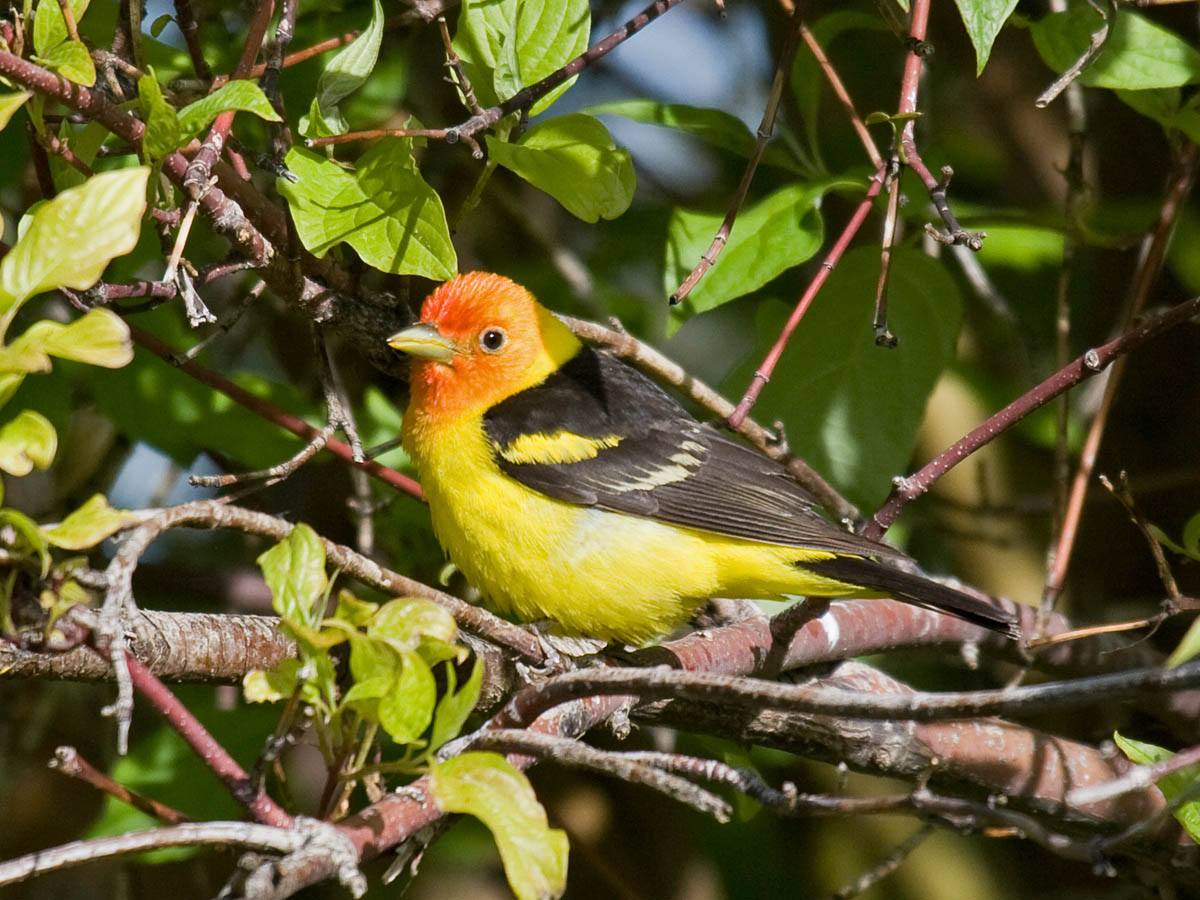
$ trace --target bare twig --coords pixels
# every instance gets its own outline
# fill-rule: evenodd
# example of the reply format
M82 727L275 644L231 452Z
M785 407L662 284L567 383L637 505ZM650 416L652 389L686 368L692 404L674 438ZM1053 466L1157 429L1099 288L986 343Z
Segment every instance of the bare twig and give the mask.
M132 325L130 329L135 341L139 344L203 383L217 390L266 419L308 441L314 441L321 432L301 419L286 412L240 387L222 376L186 358L182 358L154 336ZM354 449L342 442L328 437L324 448L393 487L418 499L423 499L419 485L412 479L371 459L356 463Z
M1119 359L1106 378L1101 403L1090 425L1067 503L1048 573L1043 598L1044 608L1052 608L1064 585L1085 498L1116 391L1124 371L1124 359ZM1128 297L1122 330L1127 330L1140 314L1150 295L1151 289L1161 270L1170 238L1195 178L1200 159L1200 149L1188 140L1177 156L1158 219L1147 236L1135 278Z
M1111 32L1112 25L1116 18L1118 10L1117 0L1105 0L1106 12L1093 3L1088 4L1101 16L1101 25L1090 35L1089 44L1085 52L1052 83L1035 101L1037 108L1045 108L1083 73L1102 52Z
M994 690L936 693L874 694L832 687L786 684L704 671L684 671L663 666L646 669L612 668L571 671L520 692L511 702L506 716L514 725L527 724L560 703L596 695L636 695L641 702L668 699L702 701L758 709L768 708L807 714L865 719L927 721L998 715L1022 715L1112 701L1125 696L1185 689L1200 685L1200 661L1173 669L1141 669L1060 682Z
M829 900L849 900L860 895L896 871L903 863L933 831L932 825L924 824L893 848L883 859L869 870L856 877L853 882L831 894Z
M731 811L729 804L719 797L687 780L661 768L643 754L632 754L599 750L567 738L514 729L480 731L467 746L473 749L489 749L511 754L530 756L609 775L630 782L647 786L722 822L728 821Z
M702 255L700 260L670 296L669 303L675 305L683 301L708 270L713 266L731 234L735 220L745 201L749 188L772 133L777 110L796 50L802 24L802 12L798 6L792 13L787 34L776 67L771 88L757 133L757 139L739 184L729 204L726 214L709 247Z
M1126 472L1122 470L1119 474L1115 484L1105 475L1098 476L1102 485L1122 504L1134 525L1142 535L1154 559L1158 574L1170 601L1179 601L1182 596L1163 552L1161 544L1151 529L1150 524L1137 505L1130 489Z
M994 415L943 452L912 476L896 479L889 498L872 518L864 534L877 539L885 532L906 504L927 491L932 484L953 467L1033 411L1076 384L1100 373L1114 361L1160 334L1189 320L1200 312L1200 296L1177 305L1167 312L1132 328L1106 344L1090 350Z
M801 297L774 344L755 373L749 386L729 418L729 425L737 430L748 414L771 375L796 327L869 213L875 197L881 190L886 174L886 170L881 168L873 175L863 199L832 248L823 260L817 273Z
M79 754L76 748L69 746L59 746L55 752L55 757L49 762L49 767L66 775L83 781L119 800L145 813L172 825L192 821L186 815L164 804L131 791L123 785L98 770Z
M195 74L203 82L212 81L212 71L205 57L198 36L198 23L196 19L191 0L174 0L177 23L182 33Z
M213 166L222 153L237 112L236 110L227 110L219 114L213 122L207 135L185 171L182 182L184 189L193 200L199 200L207 193ZM232 75L234 80L246 78L259 54L275 5L274 0L260 0L251 20L245 47Z

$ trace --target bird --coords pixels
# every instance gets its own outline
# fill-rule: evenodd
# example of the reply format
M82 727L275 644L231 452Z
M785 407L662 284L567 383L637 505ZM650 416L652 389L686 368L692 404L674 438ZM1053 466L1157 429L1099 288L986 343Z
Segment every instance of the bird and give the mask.
M424 301L418 322L388 337L387 345L411 357L410 400L402 421L402 445L416 466L436 536L451 560L494 611L525 622L551 620L558 633L642 646L676 630L712 598L782 599L794 596L846 597L891 596L952 615L1014 638L1020 634L1014 617L997 606L932 580L898 549L839 527L824 515L813 497L774 460L694 417L651 379L617 358L585 344L526 289L502 275L470 271L440 285Z

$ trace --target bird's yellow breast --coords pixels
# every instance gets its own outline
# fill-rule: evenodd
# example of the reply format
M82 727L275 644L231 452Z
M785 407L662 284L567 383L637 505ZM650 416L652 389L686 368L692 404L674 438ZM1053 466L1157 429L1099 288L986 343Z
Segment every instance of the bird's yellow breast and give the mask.
M467 579L484 593L494 608L524 620L554 619L569 633L639 644L679 627L705 601L714 596L774 597L787 593L845 594L847 586L796 569L797 560L829 558L829 554L743 540L552 499L521 484L498 469L480 417L466 415L453 422L436 422L411 410L404 423L404 445L416 462L438 540Z

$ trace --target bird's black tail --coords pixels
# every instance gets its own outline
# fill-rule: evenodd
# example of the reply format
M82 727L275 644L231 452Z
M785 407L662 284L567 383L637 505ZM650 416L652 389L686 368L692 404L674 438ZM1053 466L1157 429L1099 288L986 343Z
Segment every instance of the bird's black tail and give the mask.
M842 556L826 560L801 563L803 568L821 576L895 595L899 599L948 614L1015 639L1020 639L1021 633L1016 617L1003 609L936 581L926 576L862 557Z

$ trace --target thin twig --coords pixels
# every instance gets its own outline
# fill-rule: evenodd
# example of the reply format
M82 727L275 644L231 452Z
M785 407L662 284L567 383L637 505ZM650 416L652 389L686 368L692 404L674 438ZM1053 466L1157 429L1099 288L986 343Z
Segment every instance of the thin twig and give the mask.
M1200 296L1179 304L1161 315L1137 325L1106 344L1088 351L994 415L944 451L911 476L896 479L888 499L871 520L863 534L878 540L896 518L907 503L926 492L933 483L964 459L994 439L1034 410L1044 405L1071 387L1104 371L1111 363L1155 337L1189 320L1200 312Z
M305 440L313 440L320 434L320 430L233 383L222 376L198 364L193 360L180 357L156 337L132 325L130 329L135 342L205 384L222 393L259 415ZM372 460L354 461L354 450L347 444L331 438L326 441L325 449L399 490L419 499L423 499L419 484L411 478Z
M452 74L445 79L459 90L468 110L474 115L482 114L483 110L461 65L461 61L453 47L446 20L444 15L438 15L437 22L446 57L445 64Z
M183 178L183 188L193 200L199 200L208 192L213 165L222 154L225 143L233 124L237 110L227 110L219 114L214 120L207 135L188 166ZM274 0L258 0L259 4L251 20L246 42L233 74L233 80L243 79L247 77L260 51L275 5Z
M1169 758L1155 763L1135 766L1118 778L1100 785L1089 785L1073 789L1067 796L1067 802L1076 805L1089 805L1149 787L1164 777L1200 763L1200 746L1195 746L1178 752Z
M1088 46L1084 53L1066 70L1034 101L1037 108L1046 108L1065 89L1074 82L1095 60L1103 50L1108 39L1118 12L1117 0L1106 0L1107 11L1100 10L1093 2L1088 5L1101 16L1102 23L1090 36Z
M1134 525L1142 535L1154 559L1158 574L1170 601L1179 601L1182 596L1165 556L1160 542L1153 532L1145 516L1137 505L1129 486L1127 474L1123 469L1119 474L1115 485L1106 475L1100 475L1099 479L1104 487L1122 504Z
M213 73L204 55L198 34L198 26L191 0L173 0L176 13L176 21L182 33L195 74L203 82L212 81Z
M55 749L55 755L49 764L50 768L63 774L80 780L113 797L147 814L173 825L191 821L189 817L171 807L152 799L136 793L98 770L79 754L75 747L61 746Z
M633 754L599 750L571 739L521 730L505 729L479 732L468 746L474 749L487 749L551 760L557 763L601 773L649 787L722 822L728 822L731 811L729 804L716 795L679 776L658 767L644 757Z
M816 59L820 68L829 82L835 96L842 105L874 168L878 170L884 165L884 160L861 117L857 112L852 99L830 61L806 24L801 23L800 35ZM781 5L790 12L793 4L790 0L781 0Z
M1176 158L1158 219L1148 235L1126 306L1122 330L1128 329L1141 313L1162 267L1171 236L1195 179L1200 159L1200 151L1195 144L1187 141ZM1090 425L1063 517L1063 523L1057 539L1043 594L1043 607L1052 608L1064 585L1088 487L1117 388L1124 372L1124 359L1118 359L1104 384L1104 390L1100 405Z
M823 260L817 273L801 297L774 344L755 373L749 386L728 420L731 428L738 429L754 404L771 375L796 327L869 213L875 198L880 191L886 176L886 168L880 168L872 177L863 199L831 249Z
M618 668L592 669L568 672L526 689L513 698L506 712L512 725L527 724L558 704L591 696L635 696L642 702L666 699L680 699L759 709L766 708L812 715L888 720L898 719L923 722L984 716L1026 715L1088 705L1151 692L1167 692L1200 686L1200 661L1171 669L1149 668L1036 685L989 690L936 693L915 691L903 694L885 695L841 688L780 683L704 671L685 671L664 666L643 669Z
M829 900L849 900L860 895L896 871L907 859L933 832L933 827L925 823L898 844L878 863L870 869L856 877L853 882L829 895Z
M888 287L891 258L899 217L900 184L898 155L893 151L887 176L888 194L887 210L884 218L881 245L880 271L877 283L872 328L876 345L893 349L897 344L897 338L890 332L887 322Z
M704 275L715 263L730 236L735 221L746 199L752 180L772 134L776 115L787 77L791 71L802 23L802 11L798 6L791 15L788 32L779 56L771 88L757 133L757 139L739 184L729 204L726 214L711 243L698 262L669 298L669 304L675 305L683 301Z

